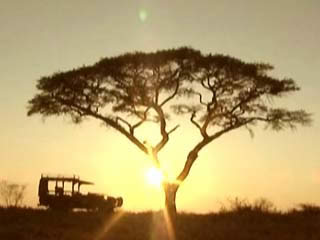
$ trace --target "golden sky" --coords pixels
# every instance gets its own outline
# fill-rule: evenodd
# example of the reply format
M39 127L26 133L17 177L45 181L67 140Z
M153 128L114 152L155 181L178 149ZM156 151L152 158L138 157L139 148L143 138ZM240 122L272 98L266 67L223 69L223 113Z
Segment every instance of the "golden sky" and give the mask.
M287 131L278 133L265 131L257 126L253 140L245 130L234 131L212 143L201 153L188 178L179 190L177 198L178 209L186 211L206 212L216 210L220 203L231 197L254 199L260 197L266 197L282 208L294 207L297 203L308 202L320 204L320 129L319 125L320 101L319 89L320 43L320 2L316 0L290 0L266 1L240 0L236 1L212 0L193 1L189 0L146 0L98 1L75 0L63 1L36 0L22 1L1 0L0 9L0 92L0 178L27 184L26 204L35 206L37 202L37 185L41 173L76 174L97 184L86 190L93 192L103 192L124 198L124 209L131 210L159 209L163 202L161 190L146 183L146 172L152 162L123 137L112 130L102 127L94 120L76 126L68 119L52 117L43 122L41 117L27 118L26 113L27 102L35 93L36 80L42 76L96 62L101 58L132 51L151 51L182 46L191 46L204 52L229 54L247 61L258 61L269 62L275 66L274 75L281 77L292 77L303 90L289 97L282 103L293 109L303 108L313 113L314 123L311 128L299 128L296 132ZM179 122L183 125L174 133L167 147L160 156L166 166L172 174L181 169L188 149L198 136L188 122ZM141 134L142 138L151 139L157 132L147 127Z

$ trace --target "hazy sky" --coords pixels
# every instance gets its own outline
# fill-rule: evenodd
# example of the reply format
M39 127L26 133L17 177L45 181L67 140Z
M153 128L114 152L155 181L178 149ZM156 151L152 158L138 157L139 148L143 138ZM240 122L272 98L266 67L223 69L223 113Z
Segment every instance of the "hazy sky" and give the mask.
M302 202L320 203L320 129L319 124L320 102L320 82L319 78L320 60L320 0L275 0L271 1L243 0L202 0L197 1L185 0L107 0L70 0L66 1L58 0L1 0L0 9L0 92L0 178L27 184L27 204L35 206L37 202L37 185L41 173L54 173L77 174L97 184L87 191L102 192L124 197L125 203L124 208L130 210L157 209L162 205L162 191L145 182L145 171L152 163L122 136L111 130L107 130L93 120L76 126L68 119L52 117L43 122L40 116L26 118L26 103L35 93L36 80L42 76L96 62L102 57L113 56L130 51L151 51L182 46L191 46L204 52L229 54L247 61L269 62L275 66L273 74L279 77L293 77L303 90L288 97L284 104L291 108L303 108L314 114L313 127L277 133L265 131L258 127L253 140L244 129L231 133L212 143L201 153L189 177L178 192L177 200L178 210L205 212L214 210L229 197L252 198L266 197L282 208L288 208ZM194 136L186 124L187 130L180 128L175 132L167 149L161 156L173 172L181 169L185 156ZM175 160L171 167L169 159Z

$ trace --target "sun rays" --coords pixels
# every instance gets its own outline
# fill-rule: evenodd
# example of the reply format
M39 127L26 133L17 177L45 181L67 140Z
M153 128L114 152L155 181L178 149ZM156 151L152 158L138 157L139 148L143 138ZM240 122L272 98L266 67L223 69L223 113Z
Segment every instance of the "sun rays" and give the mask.
M113 226L115 225L124 214L126 212L122 211L118 211L120 212L112 213L112 216L110 218L106 219L101 230L97 235L95 239L96 240L106 239L105 238L105 237Z

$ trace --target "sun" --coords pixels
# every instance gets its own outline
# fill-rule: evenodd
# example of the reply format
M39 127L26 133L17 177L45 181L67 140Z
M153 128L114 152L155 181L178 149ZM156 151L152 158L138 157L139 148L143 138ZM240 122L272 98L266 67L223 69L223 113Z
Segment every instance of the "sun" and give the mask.
M162 172L158 169L154 167L152 167L148 169L146 173L146 178L148 183L155 186L160 187L164 178Z

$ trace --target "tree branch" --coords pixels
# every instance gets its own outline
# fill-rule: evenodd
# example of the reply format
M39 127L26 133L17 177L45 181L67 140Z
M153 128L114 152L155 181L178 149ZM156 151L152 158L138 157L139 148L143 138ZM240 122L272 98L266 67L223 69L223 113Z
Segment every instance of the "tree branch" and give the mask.
M205 129L204 129L193 119L196 117L196 113L194 110L193 112L190 119L191 123L196 126L199 130L201 134L203 137L204 138L208 137L207 133L206 133Z
M130 132L133 136L134 134L135 129L142 125L147 119L147 112L149 111L150 107L146 108L146 109L143 114L143 117L141 117L141 120L135 124L134 124L130 130ZM136 115L140 117L137 113Z
M159 160L158 157L158 151L146 141L143 142L147 149L148 153L148 154L153 162L154 162L155 166L159 169L161 169L161 165Z
M104 122L104 123L118 131L125 136L133 143L142 151L147 154L148 154L148 150L147 149L135 136L131 134L115 121L109 118L103 116L98 113L91 111L91 110L77 105L71 101L65 100L59 97L55 96L54 95L54 99L55 99L63 105L69 107L71 106L83 112L83 114L88 115L86 116L91 116Z
M131 124L122 118L118 116L117 115L116 120L117 124L119 120L120 121L127 125L131 134L132 131L132 127Z
M247 97L239 101L239 103L234 106L231 110L230 113L232 113L238 108L242 106L240 105L242 105L246 103L247 103L253 99L257 98L258 96L259 98L260 93L259 95L257 91L254 92L250 92ZM255 93L257 94L254 94Z
M159 106L161 107L163 106L168 102L174 98L177 94L179 89L180 83L179 78L177 78L176 81L176 86L172 95L171 95L162 102ZM177 69L172 75L172 76L170 77L171 81L174 76L175 75L179 73L179 69Z
M210 87L205 85L205 80L207 79L203 78L201 80L201 84L205 89L210 90Z
M159 152L165 145L168 141L169 137L167 132L166 131L166 125L165 116L161 107L162 106L156 105L155 104L151 106L155 109L159 117L160 123L160 132L162 136L162 138L158 144L156 145L155 150L155 151Z
M168 136L169 135L177 129L180 125L176 125L175 127L168 132Z
M195 94L199 96L199 100L200 104L205 105L203 106L207 106L207 104L202 101L202 94L198 92L194 92Z
M197 144L195 146L189 153L187 157L187 160L181 172L176 179L178 183L179 182L183 182L187 176L188 176L192 166L195 161L198 157L198 155L201 149L210 143L214 140L218 138L222 135L230 131L238 128L248 123L249 122L244 122L242 123L234 126L230 126L222 130L217 132L211 136L205 137Z

